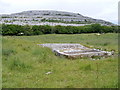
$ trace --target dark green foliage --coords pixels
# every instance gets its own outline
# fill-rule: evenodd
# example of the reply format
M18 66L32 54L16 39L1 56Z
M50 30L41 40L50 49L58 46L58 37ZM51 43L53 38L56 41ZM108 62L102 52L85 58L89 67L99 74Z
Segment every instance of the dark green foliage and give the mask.
M39 26L43 34L51 34L52 30L51 26L47 25L42 25L44 26Z
M16 31L14 26L12 25L7 25L3 24L2 27L2 34L5 35L12 35L16 34L17 31Z
M26 25L24 26L23 27L23 33L28 36L33 35L33 33L32 26Z
M103 26L103 30L102 28L101 33L103 33L114 32L112 29L112 27L108 26Z
M38 35L42 34L42 30L41 30L40 26L35 25L32 27L33 33L34 35Z
M59 34L73 34L88 33L117 33L119 32L119 28L120 26L101 26L100 24L96 24L81 26L63 26L59 25L55 26L43 25L32 25L34 26L26 25L25 26L19 25L10 25L2 24L2 35L12 35L10 36L17 35L15 36L24 35L28 35L26 36L34 35L49 34L54 34L52 33Z
M102 26L99 24L92 24L91 27L91 31L99 33L101 32Z
M66 29L64 29L66 28L60 25L58 25L54 27L54 32L58 34L63 34L67 33Z
M23 26L17 25L7 25L3 24L2 27L2 35L17 35L22 32L24 31L24 30Z
M0 18L12 18L8 16L7 16L3 16Z
M112 31L116 32L114 33L119 33L120 31L120 26L112 26L111 29L112 27Z

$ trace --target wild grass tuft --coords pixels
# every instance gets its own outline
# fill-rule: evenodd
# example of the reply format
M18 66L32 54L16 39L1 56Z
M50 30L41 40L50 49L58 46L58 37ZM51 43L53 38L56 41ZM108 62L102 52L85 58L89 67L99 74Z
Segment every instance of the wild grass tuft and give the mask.
M10 65L10 69L13 70L25 71L32 68L32 66L25 63L21 61L17 58L15 58L15 59L11 61Z
M15 50L11 49L2 49L2 55L9 56L11 55L15 55L17 52Z

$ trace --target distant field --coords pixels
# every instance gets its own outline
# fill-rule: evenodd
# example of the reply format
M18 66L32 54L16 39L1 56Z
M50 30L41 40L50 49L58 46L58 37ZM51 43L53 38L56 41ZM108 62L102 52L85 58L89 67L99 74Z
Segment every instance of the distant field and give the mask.
M2 64L3 62L2 69L2 80L3 88L117 88L118 86L118 59L117 55L118 51L118 35L114 33L109 33L107 34L103 34L99 36L95 34L75 34L71 35L61 34L53 34L34 36L3 36L2 41L3 48L2 49ZM65 58L61 58L57 56L55 56L53 52L48 48L43 47L36 45L43 43L79 43L86 46L93 48L96 48L109 51L115 51L115 55L107 58L102 58L99 60L92 60L89 58L85 58L73 60L70 60ZM51 72L50 74L46 74L47 72Z

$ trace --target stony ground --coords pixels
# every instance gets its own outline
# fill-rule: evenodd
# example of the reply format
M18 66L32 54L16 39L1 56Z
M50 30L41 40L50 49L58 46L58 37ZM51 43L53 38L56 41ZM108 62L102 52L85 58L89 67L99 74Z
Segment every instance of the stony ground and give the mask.
M112 23L110 23L110 22L98 19L94 19L89 17L84 16L78 13L65 12L59 11L52 11L48 10L44 11L34 10L32 11L24 11L19 13L15 13L8 15L0 15L0 23L11 24L26 25L26 24L29 25L52 25L52 26L56 25L60 25L69 26L67 25L76 26L82 26L86 24L90 24L97 23L105 25L112 25ZM70 24L68 24L64 23L66 22ZM76 22L78 23L75 23Z

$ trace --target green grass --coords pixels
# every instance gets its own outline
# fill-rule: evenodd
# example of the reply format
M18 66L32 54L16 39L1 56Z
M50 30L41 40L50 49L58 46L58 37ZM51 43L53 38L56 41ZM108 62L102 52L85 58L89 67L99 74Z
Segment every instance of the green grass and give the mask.
M0 50L1 48L0 53L0 90L2 87L2 37L0 35Z
M118 35L116 34L112 34L108 33L110 34L102 34L101 36L97 36L94 34L82 34L66 35L58 34L60 35L54 34L50 35L30 36L3 36L2 41L3 46L2 49L2 64L3 62L2 69L2 80L3 88L117 88L118 86L118 60L117 56L118 50L118 44L117 39L118 41ZM89 58L83 58L81 59L79 58L75 60L65 59L67 58L55 56L53 52L48 48L47 48L40 46L36 45L43 43L79 43L92 48L99 48L103 50L107 50L109 51L113 50L115 51L115 55L107 58L103 58L99 60L92 60ZM53 73L47 75L46 72L51 72Z

